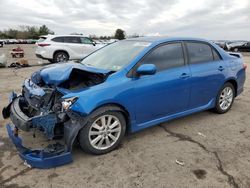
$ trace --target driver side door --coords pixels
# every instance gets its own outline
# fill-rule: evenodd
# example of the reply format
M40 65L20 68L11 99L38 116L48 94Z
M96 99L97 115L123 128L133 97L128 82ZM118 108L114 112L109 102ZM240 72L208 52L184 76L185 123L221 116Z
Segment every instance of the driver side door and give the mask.
M155 64L157 71L154 75L143 75L139 76L134 80L135 84L136 112L136 119L137 125L144 127L151 126L149 125L152 121L156 121L167 116L173 115L180 112L187 110L189 100L190 90L190 71L188 66L185 61L184 55L183 46L182 42L177 42L173 43L169 43L159 46L154 49L141 60L136 67L142 64Z
M81 57L83 58L91 53L97 49L96 44L90 39L86 37L80 37L81 43L81 53L82 51Z

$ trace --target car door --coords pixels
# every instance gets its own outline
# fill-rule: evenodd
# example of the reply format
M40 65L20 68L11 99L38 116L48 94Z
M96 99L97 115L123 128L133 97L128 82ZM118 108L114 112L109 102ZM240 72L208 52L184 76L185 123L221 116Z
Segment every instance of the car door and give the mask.
M81 42L80 37L70 36L66 36L68 37L64 37L64 44L66 47L66 49L70 56L70 59L81 59L81 56L83 52L82 51Z
M193 109L195 108L209 106L212 101L217 95L220 88L224 82L225 78L226 67L219 54L217 50L208 43L198 42L192 41L194 42L186 42L185 44L188 56L188 61L191 73L191 80L190 78L191 88L189 109Z
M181 42L178 42L161 45L154 49L143 58L141 62L136 65L136 67L142 64L153 64L157 67L157 72L153 75L145 75L134 79L135 84L136 118L137 124L141 124L180 112L185 111L187 108L189 97L190 86L189 79L190 74L188 66L185 64L185 60L183 50L183 46Z
M91 53L97 49L97 47L95 43L90 39L86 37L82 37L80 38L81 42L81 57L83 58Z

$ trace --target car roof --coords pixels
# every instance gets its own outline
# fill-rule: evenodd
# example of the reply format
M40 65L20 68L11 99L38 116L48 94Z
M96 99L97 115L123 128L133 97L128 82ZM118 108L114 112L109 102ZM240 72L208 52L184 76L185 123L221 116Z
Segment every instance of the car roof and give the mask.
M40 36L40 38L43 37L49 38L60 37L86 37L88 36L80 35L69 35L71 34L67 35L52 35L48 34L50 35L44 35Z
M154 43L168 42L173 41L182 41L184 40L195 41L207 42L211 43L207 40L199 38L185 37L176 37L160 36L148 36L146 37L142 37L126 39L126 40L133 41L138 41Z

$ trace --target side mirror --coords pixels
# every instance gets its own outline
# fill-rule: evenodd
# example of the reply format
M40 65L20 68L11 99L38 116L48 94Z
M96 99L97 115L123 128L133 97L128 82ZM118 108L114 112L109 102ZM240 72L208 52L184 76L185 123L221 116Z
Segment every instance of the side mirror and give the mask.
M137 69L137 71L136 71L138 75L152 75L156 73L156 66L153 64L144 64L140 65Z
M92 41L94 42L92 42L93 46L96 46L96 42Z

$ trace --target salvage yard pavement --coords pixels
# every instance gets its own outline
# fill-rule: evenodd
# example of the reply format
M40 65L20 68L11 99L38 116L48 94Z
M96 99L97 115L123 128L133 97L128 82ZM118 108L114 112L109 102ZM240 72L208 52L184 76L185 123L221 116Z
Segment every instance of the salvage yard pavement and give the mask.
M73 152L73 163L57 168L46 170L33 169L24 165L22 160L18 156L14 147L7 137L5 126L8 121L0 117L0 188L5 187L15 187L19 188L24 187L51 187L55 188L66 187L164 187L232 187L236 188L241 187L250 187L250 115L250 56L244 56L244 61L248 64L247 77L243 94L236 98L231 110L227 114L220 115L207 111L176 120L161 124L152 128L147 129L138 133L127 135L119 148L112 152L105 155L95 156L83 153L78 145L75 145ZM32 72L41 68L41 66L21 68L17 71L11 68L4 68L0 69L0 110L8 103L8 94L13 90L20 92L21 85L24 79L29 77ZM37 60L34 56L34 49L29 44L28 47L22 46L25 51L25 57L32 65L36 65ZM36 142L37 138L33 138L31 133L25 141L29 146ZM40 145L46 144L46 140L40 139ZM0 49L0 54L5 47ZM11 59L8 58L8 65Z

